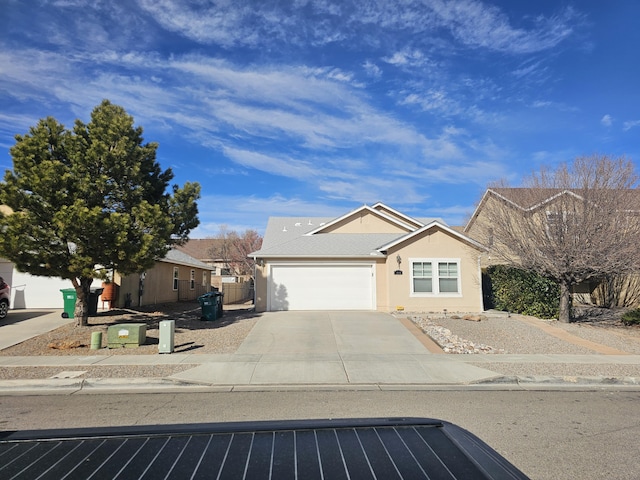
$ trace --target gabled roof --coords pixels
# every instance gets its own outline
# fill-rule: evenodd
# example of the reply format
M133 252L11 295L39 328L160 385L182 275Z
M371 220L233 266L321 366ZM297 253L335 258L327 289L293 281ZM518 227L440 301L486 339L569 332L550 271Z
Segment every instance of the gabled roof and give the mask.
M378 234L322 234L309 236L303 235L284 243L265 248L251 254L255 257L345 257L354 258L359 257L382 256L378 248L394 239L399 235L386 233Z
M308 233L330 222L334 218L328 217L270 217L268 221L260 251L264 251L276 245L281 245Z
M535 188L518 187L514 188L495 188L487 189L469 221L465 227L464 231L467 232L485 205L489 197L493 196L507 203L516 209L525 212L529 212L543 207L565 195L580 199L584 199L584 189ZM636 189L630 189L625 191L630 212L640 210L640 190Z
M363 206L337 218L315 217L270 217L265 232L262 249L249 255L255 258L279 258L291 257L306 258L339 257L360 258L385 257L387 249L413 238L430 229L439 228L447 232L456 238L476 248L482 248L478 243L449 227L441 220L432 218L418 220L400 213L378 202L374 207ZM330 233L326 231L331 227L352 217L357 217L363 213L372 214L400 228L400 232L392 233Z
M422 225L422 224L403 215L402 216L410 220L410 222L404 222L399 219L393 217L382 212L380 207L385 205L377 203L378 208L374 208L364 205L340 217L336 218L317 228L307 233L307 235L311 235L322 232L335 225L351 217L354 217L363 213L363 212L367 212L384 219L408 231L412 231L416 228L415 224Z
M384 245L379 248L379 252L385 252L391 248L418 236L429 230L437 228L444 231L475 248L482 250L487 250L484 246L474 240L438 221L433 221L419 229L404 236L395 239L389 243Z
M175 248L172 248L165 256L164 258L158 261L167 263L203 269L210 271L212 270L212 267L202 262Z
M375 204L370 208L383 212L387 211L402 220L406 223L412 225L416 228L419 228L425 225L420 219L413 218L394 209L380 202L379 202Z
M211 254L211 249L220 246L223 240L216 238L206 238L204 239L189 239L185 244L176 246L175 248L196 259L203 260L207 259L210 260L214 260Z

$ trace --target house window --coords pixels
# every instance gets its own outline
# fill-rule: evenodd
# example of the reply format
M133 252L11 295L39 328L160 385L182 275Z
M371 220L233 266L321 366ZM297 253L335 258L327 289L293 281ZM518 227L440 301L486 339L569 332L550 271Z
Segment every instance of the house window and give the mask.
M418 296L442 295L444 296L459 295L461 291L460 286L460 275L459 260L455 259L411 259L411 296Z
M439 293L458 293L458 264L455 262L438 262L438 271Z
M193 290L195 289L195 270L192 269L190 272L190 289Z
M579 242L579 235L581 231L581 227L579 219L575 212L564 211L560 212L556 211L546 211L546 223L545 225L547 237L551 240L556 241L570 241L572 237L574 241Z
M413 277L412 281L413 285L413 293L433 293L433 287L432 262L413 262L412 273Z
M178 290L179 273L179 269L178 267L174 267L173 270L173 290L176 291Z

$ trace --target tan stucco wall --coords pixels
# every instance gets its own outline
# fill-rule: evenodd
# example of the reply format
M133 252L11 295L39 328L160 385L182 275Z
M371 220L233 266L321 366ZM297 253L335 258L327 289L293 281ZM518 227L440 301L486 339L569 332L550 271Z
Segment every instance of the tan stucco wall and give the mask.
M482 303L481 275L478 263L481 252L466 243L459 240L449 233L439 229L432 229L411 243L388 251L388 260L386 266L386 273L388 293L388 301L386 305L378 304L378 310L396 310L399 306L406 311L429 311L440 312L445 309L449 312L479 312L483 310ZM411 296L411 258L446 259L459 260L459 270L461 290L460 294L456 295ZM401 275L397 275L393 272L398 269L396 257L399 253L401 257Z
M494 251L498 250L504 252L510 251L502 241L494 234L491 219L490 211L494 208L498 208L503 209L503 212L511 212L516 215L521 215L521 213L512 208L507 209L492 196L488 196L478 210L474 219L466 228L464 234L487 247L490 252L481 257L481 267L486 268L492 265L503 264L508 264L507 260L503 258ZM493 255L490 250L494 250Z
M381 311L394 311L399 307L403 307L404 311L439 312L445 309L449 312L482 312L481 274L478 263L481 252L443 230L433 229L406 245L401 245L389 251L387 259L378 259L376 263L376 310ZM443 296L411 297L411 269L410 258L459 259L461 283L461 294L456 296ZM265 261L264 266L256 265L256 311L261 312L267 310L268 296L267 282L268 262ZM402 275L393 274L398 268L396 257L399 253L402 259L401 265ZM299 263L305 260L297 258L281 258L278 262L286 261ZM335 263L346 260L343 258L327 259L321 261L328 263ZM308 259L307 261L319 261Z
M266 311L267 307L267 285L268 281L266 274L268 268L265 262L263 267L257 262L255 266L255 308L257 312L262 312Z
M393 222L367 211L363 211L353 215L323 230L323 233L408 233L408 230L401 227Z

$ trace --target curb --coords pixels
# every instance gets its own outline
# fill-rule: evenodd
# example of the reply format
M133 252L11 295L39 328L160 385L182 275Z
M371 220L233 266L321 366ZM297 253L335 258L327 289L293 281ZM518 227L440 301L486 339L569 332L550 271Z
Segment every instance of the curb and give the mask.
M640 386L640 377L630 377L582 376L503 376L495 378L479 381L478 384L552 384L575 385L594 385L613 386L617 385L634 386Z
M526 390L556 388L617 388L640 389L640 377L618 377L550 376L500 376L471 383L442 384L267 384L218 385L188 382L167 378L113 378L0 380L0 395L31 394L35 395L72 394L175 392L241 392L264 391L393 391L459 390L463 389L476 390L487 389L496 390L505 389L509 390L520 389Z

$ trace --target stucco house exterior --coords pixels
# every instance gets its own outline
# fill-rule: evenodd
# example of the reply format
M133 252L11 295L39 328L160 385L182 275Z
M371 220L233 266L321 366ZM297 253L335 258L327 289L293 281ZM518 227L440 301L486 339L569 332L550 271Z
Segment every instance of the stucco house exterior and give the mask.
M153 268L141 275L135 274L122 277L117 271L113 276L113 283L116 287L114 300L104 304L105 308L113 307L138 306L192 300L211 290L211 267L186 254L175 249L171 249L164 258L156 262ZM39 308L48 309L62 309L64 305L63 295L60 290L73 288L71 281L54 277L35 276L17 271L13 263L0 258L0 274L11 287L11 309ZM100 280L94 280L92 288L102 288ZM102 308L104 298L98 298L98 308Z
M11 287L10 292L11 297L10 306L11 309L54 309L63 308L63 296L60 290L63 289L73 288L71 281L53 277L36 276L21 272L16 269L14 264L8 260L0 257L0 277L3 277L7 284Z
M431 218L423 219L413 218L381 203L371 206L365 205L336 218L302 217L271 217L266 228L262 248L250 255L256 260L256 311L299 310L344 310L482 312L480 257L486 252L482 245L445 224L442 220Z
M584 205L594 201L579 189L537 188L491 188L486 190L464 229L463 233L489 247L489 254L482 257L482 268L501 263L517 263L518 258L494 230L493 219L497 218L503 225L511 225L511 231L516 231L521 223L518 219L523 218L537 226L537 239L541 243L559 233L564 233L568 224L575 232L587 227L580 220L589 216L584 214ZM612 210L610 214L620 221L631 213L635 219L640 208L640 189L621 190L622 206L618 205L619 210ZM574 301L581 303L604 303L600 297L602 293L596 291L603 282L590 280L572 286L571 291ZM618 297L637 297L640 290L640 275L624 276L624 281L620 282ZM508 262L502 257L506 255L512 257L515 262ZM569 220L573 216L578 217L572 224ZM501 255L492 255L492 251L500 251ZM530 234L536 230L528 229L526 234ZM513 222L509 222L509 217L514 218ZM612 246L615 240L609 239Z
M211 291L211 279L212 267L173 247L163 259L156 262L153 268L141 274L122 276L115 272L113 281L117 286L117 300L113 302L115 306L123 307L130 306L141 306L192 300L205 293Z

